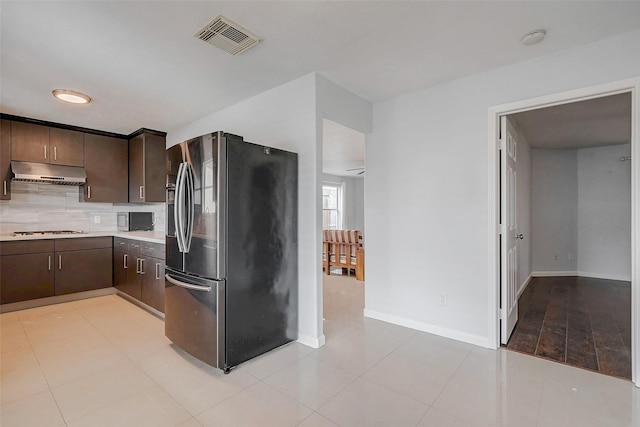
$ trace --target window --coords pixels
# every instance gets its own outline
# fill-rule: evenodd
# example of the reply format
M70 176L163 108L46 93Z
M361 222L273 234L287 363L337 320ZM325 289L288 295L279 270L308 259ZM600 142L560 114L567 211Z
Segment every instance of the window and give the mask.
M343 223L343 184L325 183L323 185L323 229L342 229Z

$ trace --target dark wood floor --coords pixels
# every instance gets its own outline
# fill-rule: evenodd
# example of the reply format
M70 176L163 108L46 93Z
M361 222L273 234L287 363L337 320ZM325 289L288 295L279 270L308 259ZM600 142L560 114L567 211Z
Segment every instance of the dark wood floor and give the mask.
M509 349L627 379L631 379L631 293L630 282L606 280L578 277L546 277L533 278L519 300L519 319L515 329L507 345Z

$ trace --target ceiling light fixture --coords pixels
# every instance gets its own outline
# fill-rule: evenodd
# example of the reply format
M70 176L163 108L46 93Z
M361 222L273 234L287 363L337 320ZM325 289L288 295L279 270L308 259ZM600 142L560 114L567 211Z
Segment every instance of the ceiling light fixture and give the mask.
M52 91L53 96L61 100L69 103L80 104L87 104L91 102L91 98L85 94L75 91L64 89L57 89Z
M530 32L526 34L521 38L521 42L526 46L529 46L537 44L543 41L546 35L546 31L542 29L538 29Z

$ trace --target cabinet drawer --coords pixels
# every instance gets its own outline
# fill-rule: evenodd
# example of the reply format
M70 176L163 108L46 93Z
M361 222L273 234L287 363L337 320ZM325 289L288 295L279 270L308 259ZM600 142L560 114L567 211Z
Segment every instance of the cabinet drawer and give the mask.
M54 252L54 240L31 240L29 241L22 241L4 242L0 243L0 255L9 255L26 254L35 253Z
M128 251L128 246L130 241L127 239L122 238L118 237L114 237L114 250L124 251Z
M128 243L128 251L132 253L138 254L142 254L142 243L141 241L133 240L129 240Z
M55 251L63 251L84 250L89 249L112 248L112 237L87 237L85 238L79 238L57 239L55 241Z
M164 245L159 243L149 242L142 242L142 254L151 257L155 258L164 259L165 254L164 253Z

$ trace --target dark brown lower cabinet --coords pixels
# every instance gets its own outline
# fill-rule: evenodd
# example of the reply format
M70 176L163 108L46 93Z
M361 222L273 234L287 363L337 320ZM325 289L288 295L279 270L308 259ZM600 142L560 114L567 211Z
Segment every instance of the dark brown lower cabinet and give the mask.
M113 237L81 237L83 238L48 239L0 242L0 304L4 304L40 298L111 287L113 283Z
M114 251L114 285L118 290L127 294L136 299L141 300L141 287L140 278L138 272L138 263L136 260L136 256L123 251Z
M54 287L53 252L35 253L29 254L7 255L0 256L0 304L5 304L45 297L49 297L54 295Z
M55 239L55 295L61 295L110 287L113 285L112 266L112 237L89 237L83 238Z
M165 268L164 260L152 258L148 258L142 261L141 301L144 303L152 307L161 312L165 312L164 311Z
M164 313L164 298L165 280L164 276L165 266L164 259L158 258L164 254L164 245L119 238L115 238L114 262L113 266L115 287L120 291L159 311Z
M111 248L56 252L55 291L55 295L63 295L78 292L104 288L112 286L112 267Z

